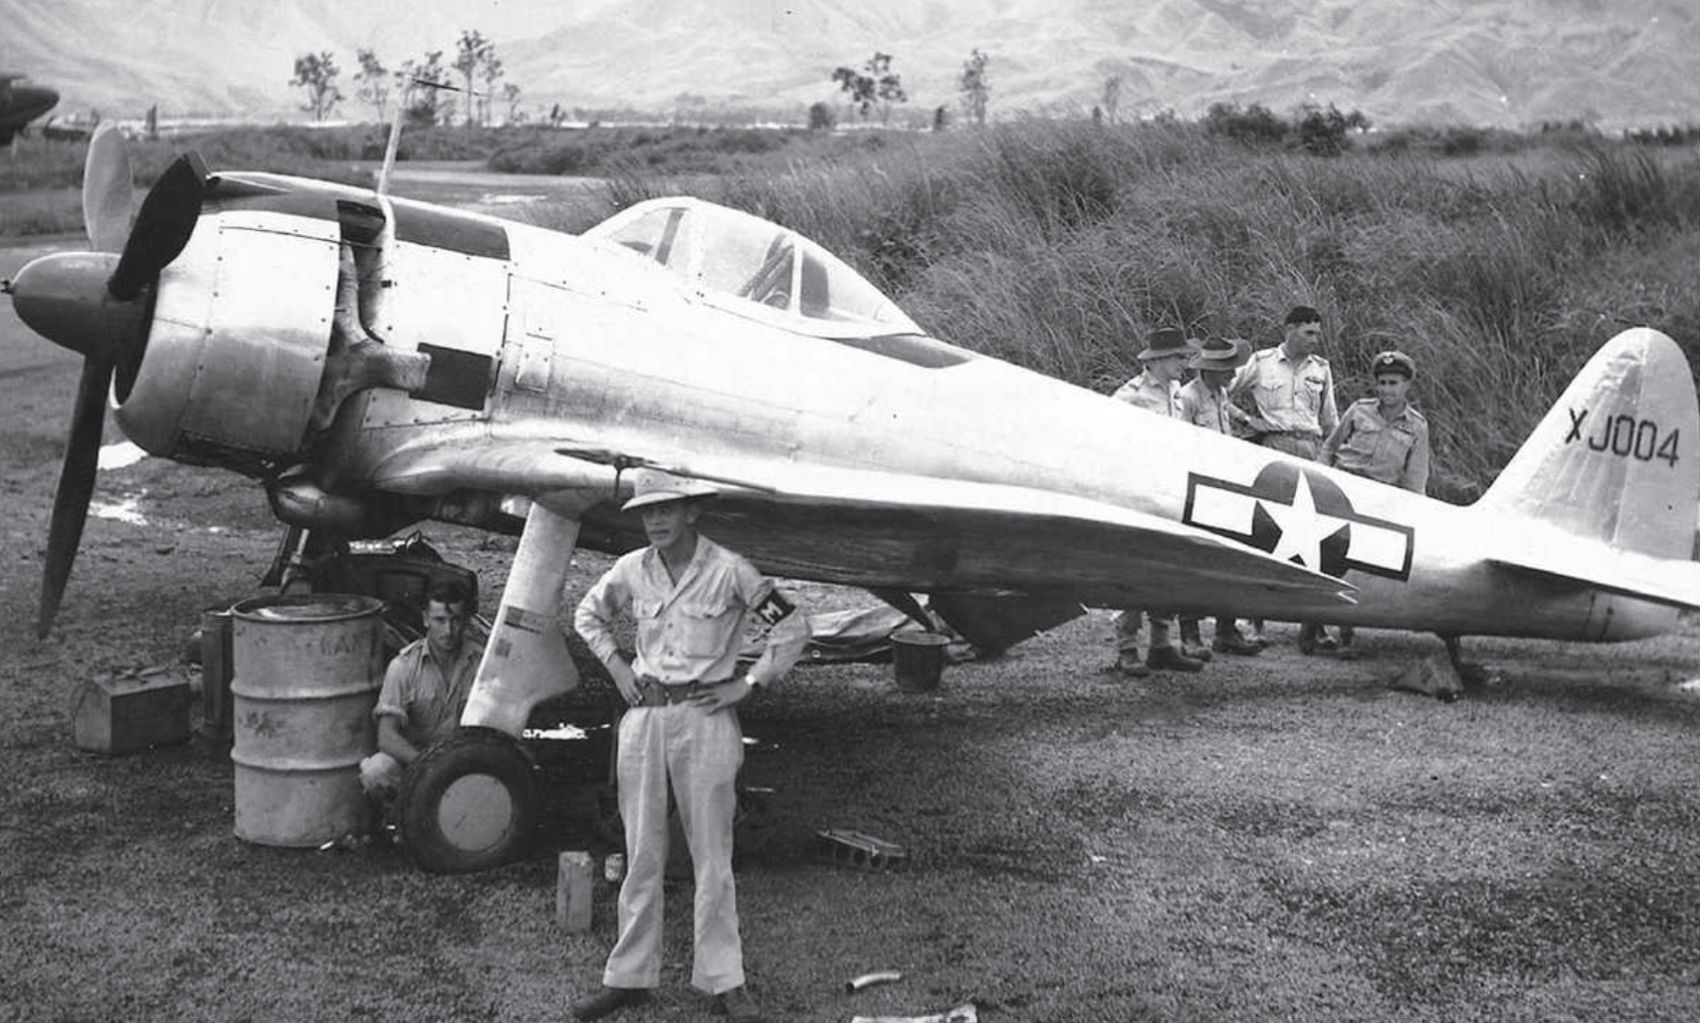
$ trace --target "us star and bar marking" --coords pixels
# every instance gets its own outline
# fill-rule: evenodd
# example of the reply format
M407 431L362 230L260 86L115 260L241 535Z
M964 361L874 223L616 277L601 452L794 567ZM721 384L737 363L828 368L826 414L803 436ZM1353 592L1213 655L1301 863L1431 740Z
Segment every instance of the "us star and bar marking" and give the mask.
M1190 472L1182 522L1247 544L1282 561L1297 563L1340 579L1349 569L1402 581L1408 580L1414 555L1414 528L1357 513L1342 490L1329 478L1284 461L1267 464L1249 486Z

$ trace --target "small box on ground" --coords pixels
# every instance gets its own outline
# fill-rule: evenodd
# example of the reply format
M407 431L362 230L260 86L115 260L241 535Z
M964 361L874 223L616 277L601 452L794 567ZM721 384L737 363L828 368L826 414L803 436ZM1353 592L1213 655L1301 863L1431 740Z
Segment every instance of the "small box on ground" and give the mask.
M188 741L190 737L189 716L190 692L187 678L179 671L162 667L116 676L98 676L84 683L78 695L73 716L74 743L79 749L105 754L120 755Z

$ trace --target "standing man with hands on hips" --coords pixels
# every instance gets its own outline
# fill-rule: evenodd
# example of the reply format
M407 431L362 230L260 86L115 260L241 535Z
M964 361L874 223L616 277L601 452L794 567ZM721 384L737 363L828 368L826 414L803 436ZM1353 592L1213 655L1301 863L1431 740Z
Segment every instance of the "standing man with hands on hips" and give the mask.
M731 862L737 773L743 758L742 732L735 708L757 690L778 680L798 659L809 637L806 619L747 560L700 534L695 525L715 491L700 482L644 469L624 510L640 510L649 546L626 554L590 589L576 610L574 626L608 669L629 708L618 725L618 801L626 833L627 874L618 899L619 934L604 971L601 991L573 1002L573 1017L590 1021L647 1000L660 981L663 926L663 880L668 841L668 797L670 784L693 861L695 886L693 986L714 997L730 1019L743 1023L763 1019L746 988ZM768 627L763 653L746 674L734 673L747 618L752 614ZM636 619L636 657L629 663L620 652L610 624L623 611Z

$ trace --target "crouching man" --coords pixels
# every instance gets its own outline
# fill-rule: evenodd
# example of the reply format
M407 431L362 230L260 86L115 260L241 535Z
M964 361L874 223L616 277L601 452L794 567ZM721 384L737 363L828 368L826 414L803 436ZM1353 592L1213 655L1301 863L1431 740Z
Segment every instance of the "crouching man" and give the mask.
M714 997L730 1019L744 1023L762 1018L746 989L732 869L736 776L743 759L742 734L736 707L759 688L776 682L796 661L808 639L807 621L748 561L697 532L696 524L713 491L697 482L646 469L624 510L640 510L649 546L626 554L592 587L576 610L575 628L608 669L629 707L619 723L617 742L618 799L625 831L628 872L618 898L618 937L603 974L601 990L572 1003L575 1019L593 1020L646 1000L660 981L663 928L663 876L668 853L668 797L670 784L695 870L693 986ZM751 614L769 627L762 655L745 675L734 674L744 626ZM619 651L610 623L627 611L636 621L635 660L629 663Z
M466 628L473 612L470 594L458 583L439 584L429 591L424 613L425 637L402 648L389 664L373 714L377 724L377 752L360 763L361 785L370 797L387 805L399 790L406 768L434 744L451 736L458 727L484 647L466 638Z

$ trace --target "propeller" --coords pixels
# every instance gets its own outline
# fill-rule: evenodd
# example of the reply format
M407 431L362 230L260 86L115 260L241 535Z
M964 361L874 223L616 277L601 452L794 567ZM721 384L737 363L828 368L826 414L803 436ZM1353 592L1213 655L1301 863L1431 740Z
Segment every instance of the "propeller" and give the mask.
M145 197L121 253L119 262L107 284L107 290L116 299L127 302L156 279L158 275L186 246L198 219L209 174L197 152L188 152L175 161L165 170Z
M130 232L133 198L133 177L131 163L124 137L113 122L107 121L98 126L91 138L86 158L82 194L82 205L85 227L93 251L119 253Z
M145 344L149 302L137 300L187 244L199 215L208 176L198 154L188 153L169 166L143 200L132 227L130 160L122 136L108 126L92 137L85 165L83 196L85 224L94 253L64 253L42 257L24 268L9 286L18 316L43 336L84 356L66 452L55 494L36 626L38 637L45 637L56 617L84 529L98 465L107 397L116 370L125 391L138 373Z

